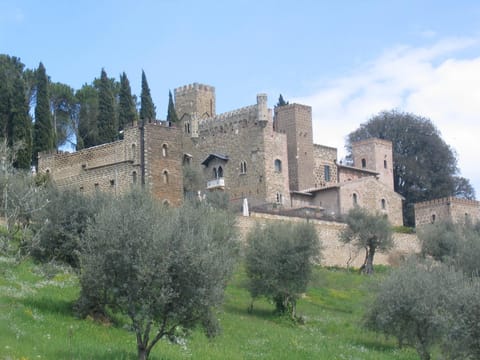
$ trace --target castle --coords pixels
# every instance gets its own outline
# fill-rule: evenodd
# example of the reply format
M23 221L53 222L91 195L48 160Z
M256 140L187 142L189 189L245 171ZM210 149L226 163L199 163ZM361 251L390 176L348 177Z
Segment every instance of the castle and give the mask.
M177 205L182 202L184 195L184 183L191 183L188 173L198 173L200 181L194 192L225 191L234 203L247 198L250 205L287 209L308 208L330 217L339 217L357 205L385 214L394 225L402 225L402 197L394 192L392 143L384 140L371 139L352 144L353 166L348 166L337 162L337 149L313 143L311 106L291 104L268 109L266 94L258 94L255 104L217 115L214 87L195 83L175 89L175 107L179 120L178 125L157 121L125 129L123 139L71 153L39 153L39 172L48 173L59 187L70 186L85 192L100 190L120 193L136 186L144 186L156 197L166 203Z

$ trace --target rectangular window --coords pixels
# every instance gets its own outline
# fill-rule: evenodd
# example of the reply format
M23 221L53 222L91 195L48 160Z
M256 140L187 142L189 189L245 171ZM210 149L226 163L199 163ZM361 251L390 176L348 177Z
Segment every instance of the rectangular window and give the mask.
M324 177L326 182L327 182L331 181L330 168L330 166L329 165L325 165L324 168Z

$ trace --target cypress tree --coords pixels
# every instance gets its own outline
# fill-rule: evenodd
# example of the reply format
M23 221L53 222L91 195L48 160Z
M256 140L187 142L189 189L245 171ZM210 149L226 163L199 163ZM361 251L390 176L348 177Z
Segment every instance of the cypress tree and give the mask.
M279 96L279 98L278 103L274 106L277 107L284 106L289 104L289 102L285 101L281 93Z
M41 62L37 70L36 93L35 122L34 127L33 150L33 163L37 166L37 161L38 153L42 151L48 151L54 149L55 144L51 113L49 105L48 86L48 80L44 66Z
M174 105L171 91L169 91L169 98L167 116L167 122L173 124L177 122L178 122L178 117L176 113Z
M117 139L118 132L115 119L114 100L113 92L111 86L111 82L108 78L104 69L102 69L99 83L98 96L98 115L97 119L98 133L98 143L101 144L111 142Z
M13 86L13 93L11 105L10 122L10 127L11 135L9 139L9 144L16 151L15 158L13 163L14 167L22 169L30 169L32 157L32 126L31 119L28 113L28 104L25 95L25 87L23 79L19 76L15 78Z
M156 118L155 106L154 105L151 96L150 91L146 77L145 73L142 69L142 78L141 101L140 118L142 123L154 121Z
M118 127L118 131L123 130L127 126L134 125L137 119L137 113L133 97L131 93L130 83L124 71L120 76L120 87L119 98Z

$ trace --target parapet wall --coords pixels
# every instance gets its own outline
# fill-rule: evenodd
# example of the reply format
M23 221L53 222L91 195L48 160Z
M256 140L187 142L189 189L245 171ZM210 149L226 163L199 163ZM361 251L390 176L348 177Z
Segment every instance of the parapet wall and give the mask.
M345 267L349 266L360 267L363 263L365 253L363 249L359 250L351 245L346 245L339 241L340 232L344 229L346 225L342 223L310 219L309 221L313 223L317 231L323 247L321 265L326 266L334 266ZM374 264L393 265L397 265L400 259L411 254L420 252L420 245L417 236L412 234L402 234L394 233L394 248L387 253L382 253L376 252L374 260ZM240 231L241 237L244 241L249 231L255 226L256 222L264 224L274 221L289 221L293 223L307 221L302 218L289 217L259 213L252 213L250 217L239 216L237 220L237 225Z

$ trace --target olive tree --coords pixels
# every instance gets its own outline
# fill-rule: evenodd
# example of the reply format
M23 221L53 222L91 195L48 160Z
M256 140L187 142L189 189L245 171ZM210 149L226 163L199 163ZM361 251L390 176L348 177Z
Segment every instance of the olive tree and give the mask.
M145 193L134 192L118 198L106 205L89 225L85 234L80 258L82 271L80 279L81 291L77 306L82 314L97 312L118 312L128 317L137 340L138 359L147 359L153 347L162 338L172 339L197 325L203 327L208 335L215 335L218 326L214 312L215 308L222 303L226 282L232 271L238 248L232 215L205 205L185 203L180 209L162 206Z
M424 263L416 263L411 260L405 263L402 267L392 272L380 286L375 299L369 307L365 316L365 323L366 327L397 338L400 345L409 345L414 347L422 360L429 360L432 346L440 343L451 323L451 316L447 305L452 303L452 291L463 274L455 272L440 264Z
M277 312L290 315L294 319L296 315L296 301L301 293L305 292L311 275L313 263L319 260L320 250L320 242L314 226L308 223L300 223L296 224L283 222L275 222L262 226L258 224L247 236L246 259L246 269L248 277L248 288L253 300L262 295L272 300L275 304Z
M385 251L390 249L393 245L393 240L391 226L387 218L379 214L371 214L365 209L356 206L350 210L345 218L347 226L340 234L340 240L345 243L351 243L360 248L364 248L366 253L364 262L361 268L363 273L368 274L373 274L373 264L374 256L377 251Z

